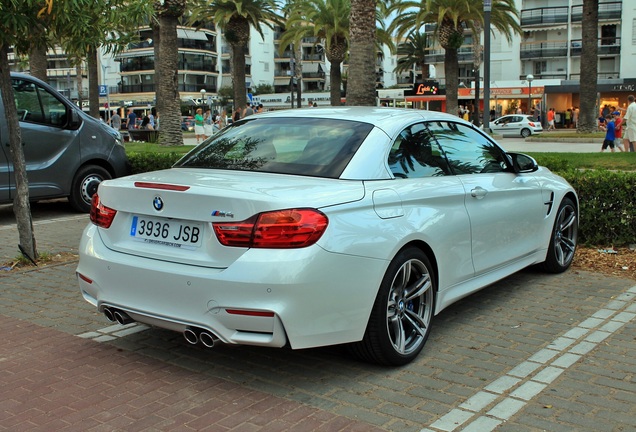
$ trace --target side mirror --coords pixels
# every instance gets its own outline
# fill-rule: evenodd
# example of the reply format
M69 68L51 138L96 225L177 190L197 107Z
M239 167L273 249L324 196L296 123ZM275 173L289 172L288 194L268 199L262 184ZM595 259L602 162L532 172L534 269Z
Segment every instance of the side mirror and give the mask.
M73 130L78 129L81 124L81 119L78 113L73 109L69 109L70 115L70 119L68 124L69 128Z
M538 165L535 159L527 155L518 153L507 153L512 160L513 167L515 172L520 173L525 173L534 172L538 170Z

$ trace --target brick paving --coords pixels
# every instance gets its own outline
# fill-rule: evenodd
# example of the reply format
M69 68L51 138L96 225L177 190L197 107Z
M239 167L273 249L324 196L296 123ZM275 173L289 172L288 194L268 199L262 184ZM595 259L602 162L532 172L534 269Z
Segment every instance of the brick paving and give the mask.
M556 431L636 431L636 330L635 281L607 277L573 270L562 275L544 275L529 268L453 305L435 318L432 334L423 353L412 364L399 368L384 368L355 361L340 346L298 351L224 346L210 350L188 345L178 333L132 325L125 327L111 325L80 297L74 274L76 262L28 271L0 273L0 386L0 430L162 431L173 430L251 431L441 431L445 430ZM536 359L556 348L565 336L588 349L534 394L530 389L546 379L537 378L502 395L506 404L488 405L488 399L500 395L494 387L530 363L544 377L555 369L549 362ZM40 251L75 251L87 217L70 214L51 223L45 216L34 221ZM0 212L0 257L13 256L17 233ZM478 419L457 426L456 413L473 413L470 403L485 401ZM439 428L444 417L452 419L451 425ZM563 348L560 363L572 355ZM590 328L589 334L578 336L577 330Z

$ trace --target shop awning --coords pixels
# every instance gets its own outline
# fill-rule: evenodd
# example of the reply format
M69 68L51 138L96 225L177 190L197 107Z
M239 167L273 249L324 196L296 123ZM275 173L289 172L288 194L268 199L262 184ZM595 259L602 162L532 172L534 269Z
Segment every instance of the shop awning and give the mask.
M321 71L320 65L319 63L315 63L303 62L302 67L302 71L304 72L311 73L315 73Z
M207 41L207 37L205 33L203 32L190 30L188 29L182 29L178 28L177 31L177 37L182 39L197 40L202 40Z
M567 29L567 24L562 24L564 25L558 25L544 26L528 28L523 28L523 31L526 32L548 31L553 30L563 30Z

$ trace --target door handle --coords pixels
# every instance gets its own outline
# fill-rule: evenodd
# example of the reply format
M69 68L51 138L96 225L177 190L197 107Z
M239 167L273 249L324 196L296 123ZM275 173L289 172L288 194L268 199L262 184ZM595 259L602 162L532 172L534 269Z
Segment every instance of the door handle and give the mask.
M487 190L483 188L478 186L471 190L471 196L475 198L480 199L486 196L488 192Z

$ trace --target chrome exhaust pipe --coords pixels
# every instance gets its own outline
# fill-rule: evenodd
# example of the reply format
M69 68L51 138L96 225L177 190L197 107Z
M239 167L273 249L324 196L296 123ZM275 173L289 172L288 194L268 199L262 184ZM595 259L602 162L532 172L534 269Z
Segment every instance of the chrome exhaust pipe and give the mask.
M116 320L116 319L114 315L114 310L108 307L105 307L103 311L104 315L110 323L111 322L115 322Z
M119 310L115 310L114 314L113 314L115 319L119 324L124 325L129 324L134 322L134 320L124 312Z
M183 333L184 337L189 344L196 345L199 341L199 332L196 328L187 327L184 331Z
M200 339L201 344L207 348L213 348L215 344L215 343L218 339L214 337L214 335L206 331L202 331L199 336L199 341Z

